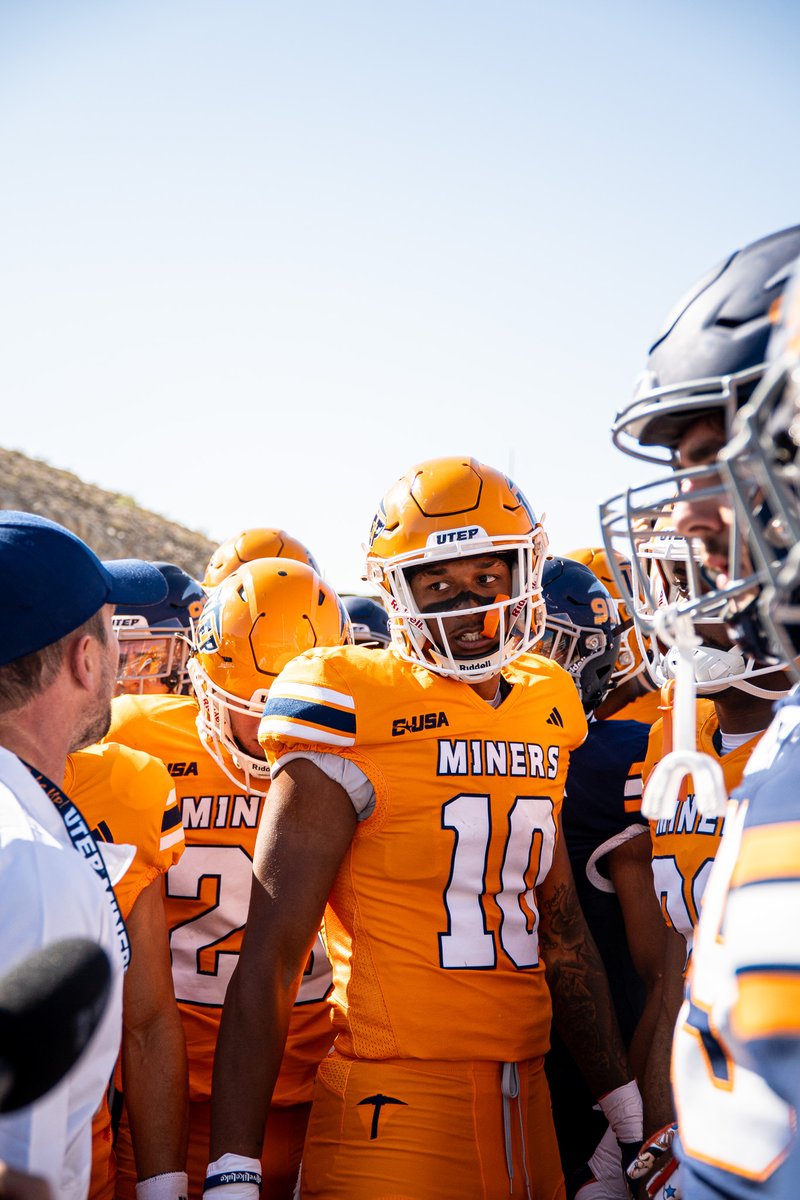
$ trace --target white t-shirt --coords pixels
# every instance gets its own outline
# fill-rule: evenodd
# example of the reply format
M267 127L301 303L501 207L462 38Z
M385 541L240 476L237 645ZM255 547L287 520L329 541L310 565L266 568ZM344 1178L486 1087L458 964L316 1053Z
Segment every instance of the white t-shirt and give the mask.
M17 756L0 747L0 974L30 954L61 938L79 936L95 941L107 952L112 966L113 985L104 1016L82 1056L63 1081L33 1105L0 1118L0 1158L13 1167L46 1177L58 1200L84 1200L88 1193L91 1165L91 1119L107 1087L120 1046L123 964L110 903L95 872L73 847L57 809Z

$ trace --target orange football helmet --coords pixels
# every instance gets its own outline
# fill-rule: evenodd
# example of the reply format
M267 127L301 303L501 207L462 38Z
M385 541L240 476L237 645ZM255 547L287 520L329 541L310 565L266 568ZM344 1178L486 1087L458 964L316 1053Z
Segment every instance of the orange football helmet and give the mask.
M205 747L231 781L253 793L265 794L270 772L266 760L246 753L232 735L231 713L260 718L272 683L289 661L312 647L348 644L353 640L349 620L336 592L307 564L284 558L269 558L242 565L210 593L197 627L195 648L187 668L200 707L196 726Z
M367 578L387 592L387 603L396 651L408 661L421 664L433 672L473 682L488 678L535 644L542 635L546 612L540 584L547 545L547 536L520 489L502 473L469 457L435 459L412 467L386 494L373 520L367 550ZM496 648L473 659L455 658L448 641L444 622L464 613L457 610L422 614L416 605L410 585L410 569L424 564L486 554L507 557L512 571L511 596L498 595L495 601L476 608L486 614L487 629L492 627Z
M222 543L213 553L206 568L202 584L207 591L216 586L245 563L261 558L286 558L309 564L319 575L319 568L312 554L302 543L281 529L273 528L254 528L246 530Z

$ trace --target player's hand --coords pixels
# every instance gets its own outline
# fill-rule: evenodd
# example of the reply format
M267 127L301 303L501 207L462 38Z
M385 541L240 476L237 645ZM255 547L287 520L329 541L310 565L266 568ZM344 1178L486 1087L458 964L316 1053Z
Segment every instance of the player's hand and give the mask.
M638 1154L627 1169L628 1177L634 1181L642 1181L649 1200L681 1200L682 1194L680 1179L679 1161L674 1156L672 1147L677 1130L677 1124L673 1123L659 1130L644 1142Z
M566 1182L567 1200L631 1200L631 1186L625 1172L625 1166L634 1159L640 1144L620 1144L610 1126L586 1165L574 1173Z

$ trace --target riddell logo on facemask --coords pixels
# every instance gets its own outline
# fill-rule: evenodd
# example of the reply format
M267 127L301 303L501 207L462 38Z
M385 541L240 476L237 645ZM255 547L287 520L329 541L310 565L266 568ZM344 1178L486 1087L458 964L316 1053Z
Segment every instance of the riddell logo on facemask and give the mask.
M465 673L472 673L486 670L496 665L492 659L488 658L478 661L458 660L458 667L460 672Z

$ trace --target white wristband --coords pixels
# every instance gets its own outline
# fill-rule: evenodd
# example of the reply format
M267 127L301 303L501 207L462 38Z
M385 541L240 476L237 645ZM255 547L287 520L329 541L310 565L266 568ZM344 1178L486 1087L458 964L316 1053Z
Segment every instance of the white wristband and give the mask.
M208 1165L203 1190L204 1196L208 1195L211 1200L259 1200L262 1179L261 1170L261 1162L257 1159L231 1153L226 1153Z
M627 1083L611 1091L599 1099L599 1104L616 1137L620 1142L629 1143L641 1142L643 1135L643 1119L642 1100L636 1081L632 1080Z
M184 1172L170 1172L151 1177L136 1184L136 1200L188 1200L188 1175Z

